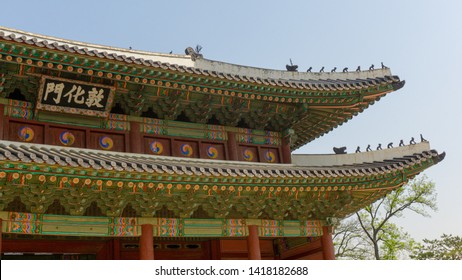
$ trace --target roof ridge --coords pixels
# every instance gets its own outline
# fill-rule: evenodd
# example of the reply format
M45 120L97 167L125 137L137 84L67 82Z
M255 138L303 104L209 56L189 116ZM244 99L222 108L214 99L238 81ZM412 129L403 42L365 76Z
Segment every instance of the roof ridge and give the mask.
M230 75L230 80L239 80L247 81L250 79L263 78L278 81L294 81L305 82L311 80L315 81L320 80L343 80L374 79L392 75L389 68L360 71L342 72L291 72L283 70L268 69L250 66L246 66L225 62L203 59L197 59L193 62L190 55L180 55L128 49L65 39L56 37L32 33L0 26L0 37L2 38L49 48L69 52L71 48L78 53L96 56L100 58L115 59L119 58L128 63L136 63L137 60L142 59L152 65L156 62L177 67L184 66L199 70L201 74L209 76L209 72L220 72Z

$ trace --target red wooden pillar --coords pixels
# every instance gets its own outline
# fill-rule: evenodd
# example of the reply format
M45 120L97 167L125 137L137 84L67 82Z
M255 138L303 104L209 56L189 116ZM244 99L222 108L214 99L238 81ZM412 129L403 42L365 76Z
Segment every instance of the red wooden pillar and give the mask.
M211 259L214 260L221 260L221 259L220 240L218 239L214 240L212 240L210 241L211 253Z
M139 245L140 256L140 260L153 260L154 258L153 234L153 226L150 224L143 224L141 226L140 247Z
M119 238L115 238L112 240L113 250L113 259L116 260L120 260L120 240Z
M323 234L321 239L323 255L325 260L335 260L335 253L334 248L331 231L332 228L327 226L323 226Z
M291 158L290 141L290 137L287 137L283 139L282 144L282 149L283 163L291 164Z
M130 121L130 131L129 135L130 139L129 138L130 148L130 152L133 153L144 153L144 146L142 142L142 139L140 131L140 124L137 122L132 121L131 123Z
M236 140L235 133L231 132L227 132L228 137L227 144L229 159L230 160L238 161L239 160L238 153L238 146Z
M0 140L4 139L3 136L4 135L3 130L5 129L4 120L4 105L2 104L0 104Z
M108 248L109 246L109 242L105 242L96 253L96 260L108 260L112 258L112 252L108 252L112 249Z
M52 145L52 137L50 133L45 133L44 132L43 138L44 144L51 145ZM48 124L45 124L44 129L45 132L48 131L50 131L49 126ZM89 143L88 141L87 143Z
M258 231L258 227L255 225L250 225L248 226L249 232L247 239L248 259L253 260L261 260L261 253L259 240Z

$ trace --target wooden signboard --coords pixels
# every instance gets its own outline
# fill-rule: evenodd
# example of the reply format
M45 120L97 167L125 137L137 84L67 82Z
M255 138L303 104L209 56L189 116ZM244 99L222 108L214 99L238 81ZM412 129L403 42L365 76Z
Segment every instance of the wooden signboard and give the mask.
M78 81L53 77L43 76L41 79L36 110L45 110L55 112L61 112L75 114L80 114L90 116L94 116L107 117L112 104L114 93L114 88L97 84L89 83Z

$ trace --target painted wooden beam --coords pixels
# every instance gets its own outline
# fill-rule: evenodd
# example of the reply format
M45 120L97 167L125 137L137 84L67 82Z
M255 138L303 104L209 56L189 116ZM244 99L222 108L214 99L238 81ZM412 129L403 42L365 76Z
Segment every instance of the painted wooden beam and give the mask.
M314 237L322 235L323 221L287 221L256 219L219 219L161 218L153 217L149 218L113 217L102 217L55 215L12 212L0 212L0 216L4 221L4 232L14 234L47 235L73 236L112 237L122 238L129 237L138 237L142 235L142 225L152 225L152 236L157 237L215 237L242 238L249 235L247 225L258 225L258 236L263 237Z

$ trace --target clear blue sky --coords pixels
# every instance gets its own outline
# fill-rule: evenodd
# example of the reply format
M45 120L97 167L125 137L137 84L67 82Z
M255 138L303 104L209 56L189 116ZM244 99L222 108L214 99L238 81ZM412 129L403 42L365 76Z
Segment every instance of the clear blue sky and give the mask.
M358 64L364 69L373 63L377 66L383 61L397 75L407 81L404 88L389 95L352 120L325 136L296 151L298 153L331 153L333 146L347 146L350 153L359 145L364 149L369 143L374 147L379 143L397 142L401 139L418 138L420 133L431 142L432 148L447 152L446 160L425 172L437 185L439 211L428 218L407 214L399 223L415 238L437 238L443 233L462 234L462 190L460 174L462 154L461 112L462 96L460 81L462 74L462 1L400 1L396 0L378 1L240 1L86 1L43 1L3 1L0 11L0 25L46 35L99 44L150 51L182 53L187 46L203 45L203 55L209 59L265 68L284 69L290 57L302 72L312 65L313 70L349 67L354 70Z

